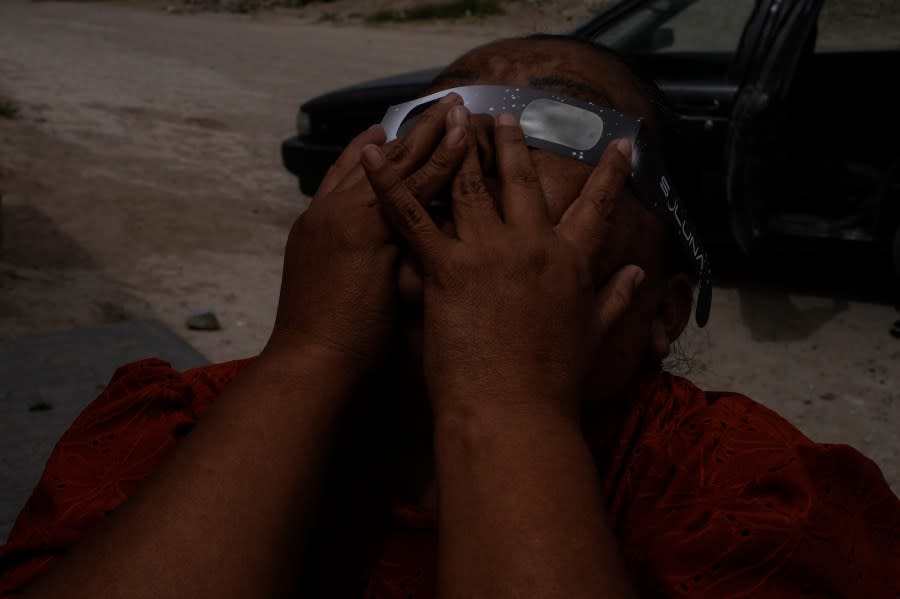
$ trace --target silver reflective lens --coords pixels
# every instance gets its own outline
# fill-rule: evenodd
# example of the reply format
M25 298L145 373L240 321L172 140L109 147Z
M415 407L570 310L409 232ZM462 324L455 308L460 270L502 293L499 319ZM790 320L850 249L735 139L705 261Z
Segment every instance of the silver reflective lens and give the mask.
M520 122L524 133L529 136L583 151L593 148L601 139L604 128L603 119L597 114L581 108L549 99L536 99L529 103L521 114Z

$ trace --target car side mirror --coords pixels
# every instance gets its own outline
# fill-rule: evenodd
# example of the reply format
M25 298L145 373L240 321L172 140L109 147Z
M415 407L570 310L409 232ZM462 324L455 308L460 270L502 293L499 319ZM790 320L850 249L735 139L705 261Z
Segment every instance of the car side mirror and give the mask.
M675 40L674 29L667 27L654 30L650 42L650 48L651 52L655 52L674 46Z

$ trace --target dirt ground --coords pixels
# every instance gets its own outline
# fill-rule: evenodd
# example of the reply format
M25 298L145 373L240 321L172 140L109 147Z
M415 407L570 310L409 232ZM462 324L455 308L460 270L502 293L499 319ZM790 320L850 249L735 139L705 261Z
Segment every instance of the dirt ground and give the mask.
M157 317L214 361L253 355L261 348L270 331L280 279L282 247L290 224L307 202L280 163L279 142L291 133L298 102L334 88L383 75L443 64L473 45L516 32L568 29L572 22L559 6L543 19L532 16L460 23L369 27L351 21L351 0L247 16L221 13L177 14L159 3L62 3L3 0L0 4L0 95L19 105L17 119L0 118L0 176L4 237L0 255L0 339L139 317ZM900 341L887 335L897 311L885 298L738 276L716 288L710 327L689 332L682 346L689 376L708 388L737 389L776 409L816 440L851 443L877 461L896 490L900 490ZM203 309L215 310L224 328L213 333L186 329L186 316ZM315 11L347 11L337 22Z
M473 16L461 18L452 22L444 21L405 23L390 22L385 25L393 29L425 29L452 31L475 28L520 34L530 32L564 32L587 19L613 0L499 0L501 14L485 17ZM359 26L364 24L366 18L379 12L385 11L400 13L406 9L419 5L438 2L438 0L345 0L313 1L301 6L286 8L277 5L290 5L292 1L261 0L141 0L146 6L163 8L171 13L226 12L248 7L276 5L267 10L257 11L255 15L272 14L297 17L305 24L318 24L325 23L337 26Z

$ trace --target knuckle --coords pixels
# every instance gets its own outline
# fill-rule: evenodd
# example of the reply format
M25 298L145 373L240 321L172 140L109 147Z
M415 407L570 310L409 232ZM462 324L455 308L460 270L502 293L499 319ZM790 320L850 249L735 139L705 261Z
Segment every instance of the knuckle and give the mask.
M596 225L600 226L611 219L611 214L612 212L608 202L606 202L602 197L594 197L589 203L589 204L599 221Z
M514 145L520 144L524 144L525 138L523 131L520 127L508 126L501 126L498 131L499 139L502 143Z
M419 171L407 179L405 185L409 193L418 198L421 197L425 190L428 177L427 171Z
M422 231L426 226L424 211L414 202L407 199L403 201L399 202L395 205L396 212L402 223L409 231L414 232Z
M604 202L614 195L613 186L607 181L598 181L591 187L591 198L594 203Z
M630 165L624 158L616 160L610 165L610 169L615 176L617 181L624 181L629 175L631 170Z
M614 310L614 314L616 314L628 306L631 300L630 294L620 287L614 291L612 301L612 307Z
M397 203L403 201L404 182L395 176L388 180L382 181L377 190L378 195L390 201Z
M509 182L514 185L530 189L538 189L540 186L540 182L536 173L532 169L521 168L515 168L509 176Z
M337 246L343 248L353 247L357 242L358 238L352 226L332 211L323 215L319 224L322 231L327 232L328 238Z
M385 155L388 161L399 162L404 160L411 154L411 149L405 138L393 141L385 150Z
M438 120L440 109L439 105L435 104L421 114L417 119L413 129L415 130L434 123Z
M345 225L337 230L335 237L338 246L342 248L349 249L357 248L362 246L362 233L359 226L353 226Z
M461 211L459 212L468 213L473 212L483 201L482 197L476 194L463 194L454 198L454 203L455 209Z
M482 176L476 172L469 170L460 173L458 177L458 186L459 192L463 197L480 196L486 194L486 187Z
M443 173L452 169L453 163L446 150L439 148L433 155L426 167L435 173Z
M615 200L617 196L610 187L598 187L593 189L588 197L589 201L588 203L601 220L611 220L612 216L615 211Z

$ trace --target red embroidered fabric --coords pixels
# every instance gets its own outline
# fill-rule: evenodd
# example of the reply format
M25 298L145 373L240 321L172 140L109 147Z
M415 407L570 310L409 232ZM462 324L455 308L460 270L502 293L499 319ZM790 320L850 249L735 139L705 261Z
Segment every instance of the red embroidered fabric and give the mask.
M594 440L607 499L607 509L627 562L643 597L900 597L900 504L875 464L850 447L813 443L773 412L740 395L703 392L684 379L662 373L638 386L622 423ZM190 428L248 361L236 361L179 373L155 358L119 368L106 390L76 420L54 449L41 479L0 552L0 596L9 596L40 574L122 503ZM433 597L436 574L436 522L433 514L398 505L394 510L394 527L371 571L363 598L405 599Z

